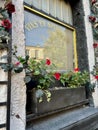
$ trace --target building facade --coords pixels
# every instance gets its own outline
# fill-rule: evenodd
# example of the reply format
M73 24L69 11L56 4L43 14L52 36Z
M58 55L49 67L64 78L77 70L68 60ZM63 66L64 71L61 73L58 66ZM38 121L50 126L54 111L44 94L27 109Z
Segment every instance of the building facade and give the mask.
M75 1L67 0L24 0L18 1L12 0L12 2L15 6L15 11L12 15L11 19L12 23L12 39L8 50L4 49L0 51L0 56L8 54L10 55L9 60L0 59L0 63L11 62L11 61L15 64L16 60L10 52L9 50L15 46L17 46L17 52L19 56L25 56L25 54L29 54L30 56L39 60L46 58L50 58L57 65L57 69L62 72L66 70L72 70L78 67L82 71L86 70L91 72L95 63L95 59L93 45L93 39L92 28L91 24L88 19L88 17L90 14L90 1L80 0L73 0ZM25 71L21 72L22 73L15 74L12 72L5 73L1 68L0 71L1 75L0 84L0 113L0 130L17 130L34 129L39 130L43 129L48 130L47 126L40 126L40 120L44 120L42 125L45 124L45 120L49 119L48 115L52 115L51 122L53 117L54 124L50 123L51 127L48 129L54 128L54 130L64 129L64 125L59 124L60 127L56 128L56 120L59 120L57 115L55 119L51 113L55 113L55 112L45 113L42 115L37 115L36 114L34 118L34 113L30 113L26 107L28 102L27 97L26 86L24 82ZM63 111L63 115L66 115L66 110L61 108L59 111L56 109L56 114ZM96 97L93 93L94 107L95 105L97 108L96 102L97 94ZM5 1L3 0L0 3L3 7ZM92 101L92 97L91 95L88 100ZM91 107L93 104L92 102L90 102ZM84 103L79 106L86 105ZM45 114L45 119L42 118ZM97 89L94 93L96 94ZM36 124L33 128L34 123ZM76 109L79 107L77 105ZM63 120L63 117L60 118ZM29 106L30 108L30 103Z

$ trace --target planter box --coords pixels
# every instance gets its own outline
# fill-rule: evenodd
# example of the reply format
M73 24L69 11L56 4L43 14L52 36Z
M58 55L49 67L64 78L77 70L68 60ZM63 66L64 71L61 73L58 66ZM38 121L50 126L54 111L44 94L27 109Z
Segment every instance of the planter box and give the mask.
M71 107L77 106L75 105L80 104L86 101L86 98L85 87L80 87L78 88L64 88L54 89L50 89L52 95L51 98L50 102L47 102L46 98L47 97L43 96L43 100L40 104L38 101L36 97L35 96L35 90L32 90L34 91L28 93L31 97L31 99L28 99L32 102L30 104L31 106L31 110L33 113L37 113L38 114L50 112L58 110L72 106Z

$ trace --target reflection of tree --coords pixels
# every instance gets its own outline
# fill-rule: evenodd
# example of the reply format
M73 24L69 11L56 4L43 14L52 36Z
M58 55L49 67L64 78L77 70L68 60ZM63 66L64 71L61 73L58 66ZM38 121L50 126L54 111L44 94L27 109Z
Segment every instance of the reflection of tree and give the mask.
M59 69L64 69L66 68L67 56L66 48L67 46L66 47L67 42L66 44L67 39L65 31L62 30L58 28L56 30L52 32L53 31L49 32L49 37L44 45L45 46L44 53L45 58L47 57L51 59L56 65L58 68Z

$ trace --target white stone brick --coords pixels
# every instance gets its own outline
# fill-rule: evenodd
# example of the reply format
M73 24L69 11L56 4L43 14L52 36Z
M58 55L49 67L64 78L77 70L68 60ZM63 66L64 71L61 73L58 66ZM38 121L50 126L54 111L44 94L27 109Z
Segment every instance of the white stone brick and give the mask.
M6 130L6 128L1 128L0 130Z
M7 81L8 79L8 73L7 72L3 72L5 71L0 67L0 81Z
M0 102L6 102L7 100L7 85L0 85Z
M7 110L6 112L6 106L2 106L1 108L0 106L0 124L6 123L6 114Z
M4 0L0 0L0 7L4 7L5 0L4 2Z

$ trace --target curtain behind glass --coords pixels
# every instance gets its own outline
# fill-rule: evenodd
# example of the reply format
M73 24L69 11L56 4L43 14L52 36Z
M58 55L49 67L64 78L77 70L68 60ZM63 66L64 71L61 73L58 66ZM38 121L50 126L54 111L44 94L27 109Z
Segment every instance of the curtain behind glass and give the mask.
M25 2L31 5L32 5L37 8L43 11L48 14L52 15L54 17L64 21L65 22L72 25L73 21L72 23L72 12L70 4L65 2L64 0L24 0Z

